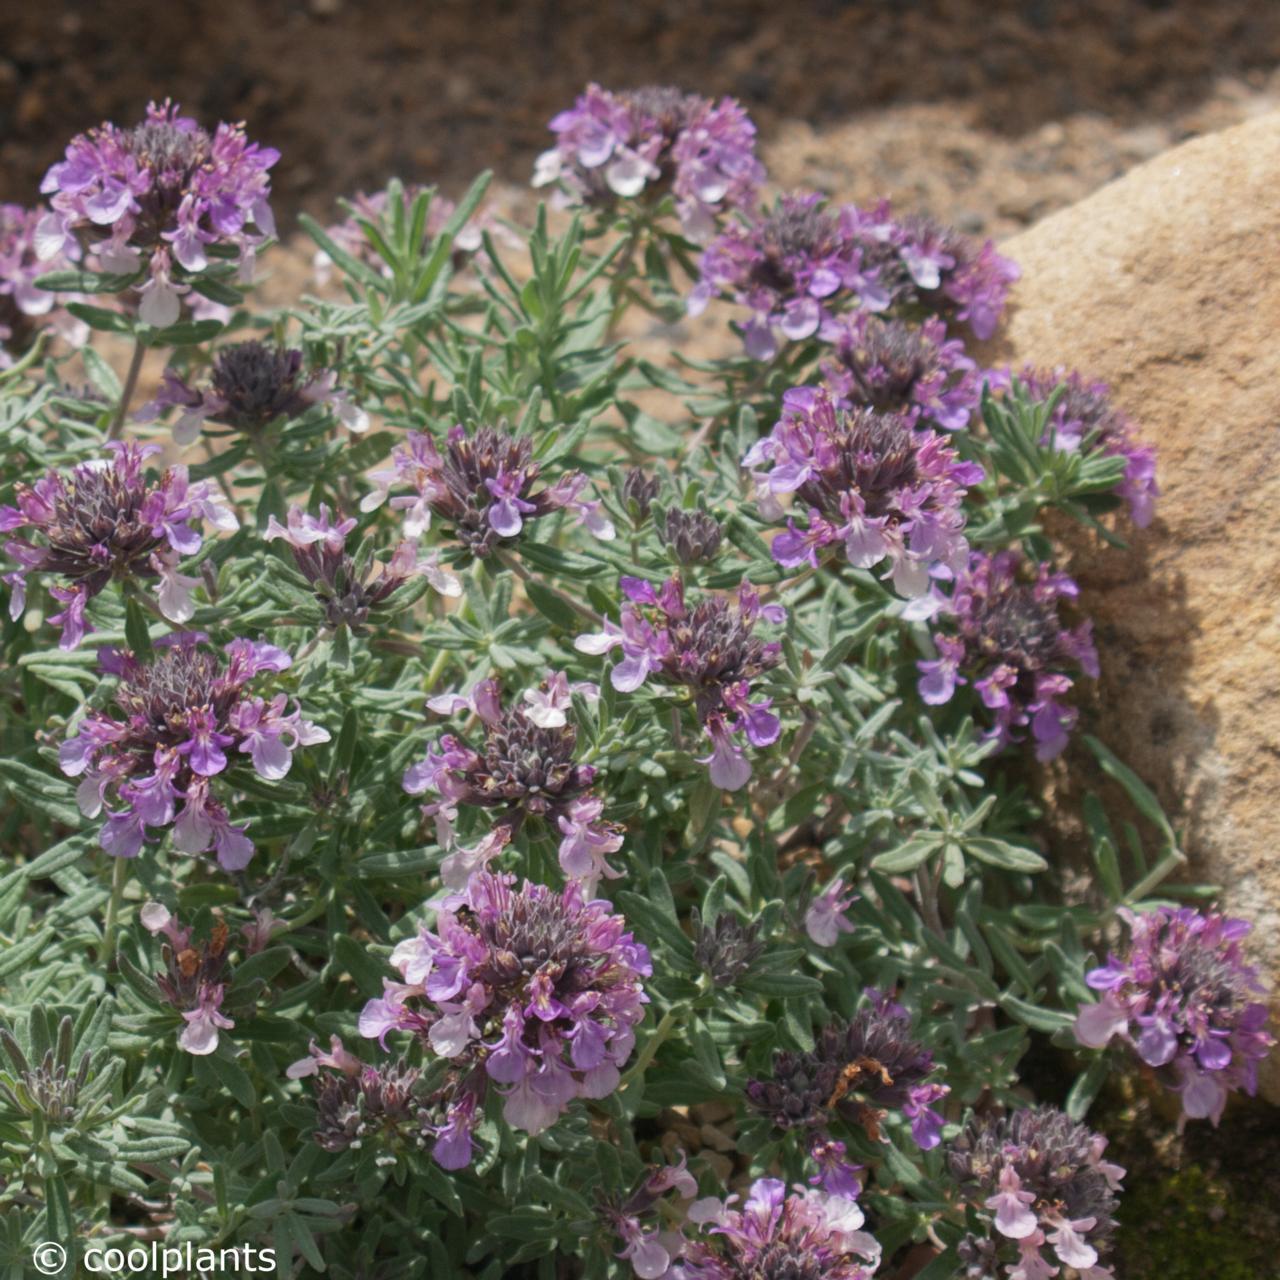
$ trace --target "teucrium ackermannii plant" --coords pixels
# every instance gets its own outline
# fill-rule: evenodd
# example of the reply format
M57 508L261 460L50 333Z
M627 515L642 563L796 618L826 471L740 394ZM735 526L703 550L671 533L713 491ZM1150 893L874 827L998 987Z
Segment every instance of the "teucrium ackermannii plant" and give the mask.
M1100 388L1066 372L983 370L964 344L993 330L1017 270L993 249L919 217L796 196L764 204L752 126L738 106L664 88L614 93L593 86L561 117L537 174L567 208L510 227L482 206L487 177L454 204L402 182L354 199L328 231L311 220L322 292L270 313L247 295L247 270L271 233L267 149L154 106L142 125L82 135L50 174L45 212L7 215L0 243L0 440L9 615L0 670L0 834L12 856L0 883L0 998L7 1063L0 1075L0 1198L14 1258L42 1238L273 1243L280 1274L499 1276L536 1260L541 1275L893 1274L914 1242L936 1252L930 1274L1106 1274L1117 1174L1083 1120L1121 1041L1161 1068L1190 1115L1215 1115L1265 1045L1230 923L1160 915L1197 940L1194 994L1172 1001L1153 951L1152 898L1183 855L1149 790L1105 748L1106 719L1077 698L1097 665L1075 585L1057 568L1044 517L1056 510L1112 541L1151 515L1152 457ZM1064 901L1061 858L1040 835L1027 756L1054 757L1084 724L1089 750L1142 816L1122 842L1095 796L1084 807L1092 890ZM720 357L629 342L636 307L672 322L692 304ZM1019 1066L1033 1036L1049 1038L1075 1082L1028 1112ZM1120 916L1134 937L1100 970L1088 949ZM41 315L95 333L79 351L35 335ZM139 374L151 349L168 365L145 405ZM1036 1164L1037 1141L1064 1153L1052 1172Z

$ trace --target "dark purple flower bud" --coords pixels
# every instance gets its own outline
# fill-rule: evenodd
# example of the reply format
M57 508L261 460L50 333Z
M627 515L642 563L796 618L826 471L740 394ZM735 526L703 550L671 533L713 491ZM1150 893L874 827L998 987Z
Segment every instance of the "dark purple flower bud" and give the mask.
M346 1050L337 1036L333 1036L331 1053L321 1053L312 1042L311 1055L288 1068L290 1079L311 1076L317 1113L313 1136L318 1145L330 1153L373 1147L376 1151L401 1146L416 1150L430 1150L445 1168L463 1167L470 1157L470 1138L466 1142L467 1160L458 1162L452 1133L463 1113L470 1119L474 1112L475 1096L454 1072L433 1088L424 1080L422 1071L400 1060L371 1066Z
M696 239L704 238L714 230L716 215L752 204L765 171L755 155L755 128L740 105L727 97L719 103L675 88L656 86L611 93L592 83L572 107L556 116L550 123L558 144L538 157L533 180L535 187L557 182L572 202L608 205L620 198L673 196L686 234Z
M1055 1273L1048 1259L1100 1279L1113 1273L1100 1259L1109 1249L1116 1225L1115 1213L1124 1170L1103 1160L1107 1140L1053 1107L1041 1106L998 1117L990 1114L973 1117L959 1136L947 1147L947 1164L952 1177L990 1224L986 1240L975 1235L965 1253L972 1267L991 1256L993 1244L1001 1258L1015 1258L1027 1276L1049 1276Z
M637 468L633 468L626 471L621 488L622 502L637 527L641 526L649 517L652 504L661 489L660 477Z
M114 579L159 582L158 603L163 614L174 622L186 622L195 610L188 591L197 581L178 572L179 559L200 550L202 537L192 526L204 521L219 529L234 531L239 523L209 481L189 485L186 466L170 466L156 482L149 479L142 465L159 447L109 441L110 458L78 465L69 472L50 471L33 485L16 485L16 507L0 507L0 533L28 527L40 542L17 536L5 542L5 551L20 567L3 578L10 587L10 616L17 619L25 608L25 577L34 570L58 581L49 591L65 607L49 620L62 627L61 648L75 648L90 628L84 607Z
M388 607L399 588L415 577L423 577L444 596L457 597L463 592L460 579L439 565L436 552L421 557L413 543L402 541L388 563L376 565L371 561L359 565L346 547L346 536L357 526L355 518L332 520L328 506L320 503L319 516L312 516L296 506L291 506L284 527L271 515L264 540L284 539L292 549L294 563L313 588L329 628L347 627L361 635L371 612Z
M620 627L606 621L604 632L576 637L575 648L582 652L601 655L621 645L624 656L610 671L611 684L620 692L635 692L651 674L665 684L688 690L698 719L714 745L712 755L705 758L713 784L728 790L740 789L750 778L751 766L732 736L741 731L754 747L770 746L781 734L781 723L771 711L768 697L751 703L752 682L781 662L781 645L775 641L766 642L754 633L758 621L781 623L786 611L779 605L763 605L753 587L744 581L735 600L711 595L692 606L686 605L683 583L677 575L658 587L644 580L624 577L620 582L627 601L622 605Z
M962 500L968 486L982 480L981 468L959 459L946 438L930 430L916 430L907 418L866 408L842 409L827 389L806 387L789 390L783 397L783 415L770 434L757 442L743 458L743 466L753 470L762 515L777 520L784 514L779 499L791 494L807 509L807 524L801 529L793 518L772 545L774 558L784 566L817 565L821 548L841 544L850 566L869 569L888 560L888 575L900 595L910 600L910 617L929 617L937 605L930 589L935 576L948 576L963 569L969 553Z
M881 1121L888 1110L901 1112L910 1120L916 1141L925 1148L935 1146L942 1121L936 1113L926 1114L927 1104L946 1095L946 1086L923 1084L934 1068L932 1054L914 1038L910 1018L894 1013L888 1004L878 1003L860 1010L851 1021L833 1023L821 1031L811 1052L780 1051L774 1055L772 1078L748 1082L746 1094L749 1104L784 1131L798 1129L824 1136L834 1117L865 1129L873 1140L878 1139Z
M975 362L966 355L961 340L947 338L943 322L934 316L917 325L860 312L842 319L834 337L835 355L821 366L827 384L842 403L899 415L912 425L954 431L965 428L980 404L982 386Z
M225 647L225 660L204 645L200 634L183 632L166 638L144 662L128 652L102 651L103 670L120 678L112 696L122 718L92 709L60 748L60 767L65 775L81 778L76 800L86 817L108 814L99 841L114 856L136 857L155 828L172 827L174 848L189 855L215 848L220 863L226 870L241 870L253 855L253 845L244 826L232 826L225 807L215 792L215 780L226 772L231 777L247 756L258 776L271 782L286 776L296 747L329 741L329 733L289 709L285 693L268 699L250 694L247 687L260 672L285 670L292 660L272 644L236 639Z
M1089 986L1102 993L1098 1003L1081 1006L1075 1025L1076 1038L1087 1047L1102 1048L1117 1034L1182 1097L1183 1119L1209 1117L1216 1126L1231 1090L1256 1091L1257 1067L1276 1040L1267 1030L1268 1010L1256 969L1246 962L1241 942L1251 929L1249 922L1186 908L1161 907L1141 914L1122 909L1119 913L1130 929L1130 943L1123 956L1109 955L1107 964L1086 975Z
M75 257L82 250L94 256L103 271L131 273L145 266L149 276L140 289L139 315L147 323L164 328L178 321L181 297L192 287L172 280L174 261L187 273L197 274L209 267L208 249L227 245L239 250L242 277L251 277L255 249L276 230L269 206L270 182L267 175L280 153L247 141L242 125L221 124L212 136L168 102L149 105L144 122L126 130L108 123L71 140L64 160L51 167L40 187L52 206L36 230L36 252L47 261L62 253Z
M721 526L712 516L702 511L688 511L673 507L667 509L665 520L658 530L660 538L679 564L686 566L711 562L717 556L723 535Z
M385 981L384 997L368 1002L359 1019L361 1035L382 1041L395 1028L413 1032L433 1055L450 1060L465 1077L472 1110L457 1116L448 1149L450 1156L464 1152L470 1160L470 1130L479 1119L475 1102L496 1085L504 1101L504 1117L511 1126L535 1134L550 1126L575 1098L602 1098L616 1089L647 1000L640 981L652 973L649 954L602 899L587 901L580 884L571 881L560 893L527 881L517 890L514 877L478 871L464 893L447 898L438 910L434 932L424 928L395 948L390 959L403 981Z
M785 1185L777 1179L763 1178L755 1182L742 1209L730 1208L731 1201L699 1200L691 1207L688 1218L702 1228L698 1237L686 1245L671 1273L675 1280L869 1280L880 1262L880 1244L864 1229L864 1213L855 1199L815 1189L787 1194Z
M971 682L996 722L989 734L1003 745L1021 740L1020 729L1030 724L1038 759L1047 760L1061 753L1078 713L1060 701L1074 685L1064 669L1077 667L1095 679L1099 671L1088 620L1068 629L1060 615L1060 600L1074 600L1079 590L1070 578L1041 563L1033 571L1015 550L993 554L975 552L957 580L945 613L953 620L947 630L933 635L938 658L919 661L919 691L926 704L939 705L949 701L958 685Z
M387 500L391 486L407 484L416 491L416 496L392 497L389 505L405 512L404 529L406 536L415 540L429 527L433 514L451 525L460 542L477 558L488 556L495 548L513 544L521 535L525 524L566 508L576 512L581 522L598 538L613 538L614 528L600 513L598 502L581 500L587 478L577 471L566 472L551 487L538 488L541 466L533 458L533 439L484 425L471 436L460 424L449 431L442 454L432 436L410 432L406 446L394 451L392 468L372 474L378 486L361 502L362 511L373 510Z
M1049 434L1043 442L1063 451L1098 450L1125 460L1125 473L1115 492L1128 503L1131 518L1137 527L1146 527L1151 521L1159 491L1155 477L1155 449L1137 439L1133 422L1111 402L1108 384L1100 382L1087 383L1078 372L1063 370L1038 370L1027 368L1018 376L1033 398L1046 402L1059 385L1064 385L1064 391L1055 408L1049 424Z
M336 375L327 369L305 373L303 352L254 340L220 348L215 357L208 386L198 391L167 369L160 393L134 416L141 422L151 422L174 407L181 411L172 429L175 442L181 445L193 443L207 419L246 433L259 433L277 421L296 418L319 404L328 405L347 429L358 434L368 431L370 420L345 391L335 390Z
M721 913L711 925L704 925L696 908L692 914L695 962L717 988L733 987L739 979L749 972L754 962L765 951L765 943L758 936L760 926L758 920L746 926L735 916L729 913Z

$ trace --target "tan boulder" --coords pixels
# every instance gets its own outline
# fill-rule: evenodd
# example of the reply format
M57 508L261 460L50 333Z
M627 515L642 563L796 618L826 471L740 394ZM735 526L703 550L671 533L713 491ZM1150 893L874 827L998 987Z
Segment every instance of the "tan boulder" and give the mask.
M1071 562L1096 625L1103 670L1091 727L1154 788L1184 836L1194 877L1222 884L1224 908L1253 921L1252 949L1273 989L1273 1014L1280 1015L1280 112L1177 147L1003 245L1024 270L1004 332L985 354L993 361L1068 366L1110 382L1115 399L1157 447L1161 496L1155 521L1124 552L1077 544ZM1263 1073L1263 1093L1280 1103L1280 1055L1273 1054Z

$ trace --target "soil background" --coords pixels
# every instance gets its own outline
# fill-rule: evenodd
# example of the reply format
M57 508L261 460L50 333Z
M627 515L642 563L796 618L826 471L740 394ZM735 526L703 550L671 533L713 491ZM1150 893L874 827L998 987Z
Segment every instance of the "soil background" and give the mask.
M646 0L558 3L554 0L445 0L382 4L349 0L43 0L0 0L0 200L33 204L41 177L73 134L105 119L133 122L149 98L172 97L203 121L245 119L251 137L281 149L272 202L286 239L302 209L330 221L337 196L380 186L392 174L458 194L483 167L496 170L499 206L525 207L532 160L547 144L546 121L592 79L614 88L662 82L741 99L758 124L771 177L782 188L806 186L858 201L885 196L978 233L1004 238L1178 142L1280 107L1280 4L1275 0L860 0ZM1260 1280L1280 1276L1280 1111L1246 1103L1233 1107L1217 1132L1201 1124L1178 1137L1169 1107L1136 1077L1110 1086L1092 1120L1112 1135L1114 1156L1130 1169L1117 1274L1127 1280ZM1051 1100L1070 1065L1051 1056L1032 1067L1038 1093ZM306 272L306 256L295 250L296 280Z
M810 185L860 200L886 194L976 232L1003 236L1078 198L1173 143L1280 104L1280 4L1267 0L795 0L423 0L417 3L329 0L0 0L0 200L34 201L40 178L73 134L104 119L131 122L149 98L172 97L202 120L245 119L252 137L282 150L273 178L277 215L286 233L300 208L325 217L338 195L382 184L392 174L459 192L482 167L514 185L526 182L534 156L547 145L546 121L592 78L615 88L662 81L742 99L759 125L771 171L781 186Z

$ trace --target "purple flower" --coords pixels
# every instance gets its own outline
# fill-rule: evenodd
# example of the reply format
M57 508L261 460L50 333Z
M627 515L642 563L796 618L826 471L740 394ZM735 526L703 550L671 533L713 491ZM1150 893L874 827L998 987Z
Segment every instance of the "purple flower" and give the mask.
M698 240L709 236L719 214L751 205L764 178L764 169L755 156L755 128L740 105L727 97L719 103L668 86L609 92L592 83L571 108L554 117L549 127L557 136L556 145L538 157L533 180L535 187L557 182L573 203L612 204L616 199L672 193L685 233Z
M602 900L587 901L579 884L571 881L560 893L527 881L517 890L514 877L481 872L474 874L465 892L446 899L437 912L434 932L425 928L396 946L390 961L403 981L385 983L384 998L369 1002L360 1020L362 1035L383 1040L391 1029L411 1030L433 1055L451 1060L474 1107L465 1118L468 1129L479 1119L473 1104L495 1086L504 1100L504 1116L512 1127L536 1134L551 1125L573 1098L602 1098L616 1089L647 1000L640 981L652 973L648 951L626 931L625 921Z
M1068 629L1060 618L1060 600L1073 600L1079 592L1073 580L1040 563L1033 574L1016 550L994 553L974 553L943 611L952 619L950 628L933 636L938 658L918 661L920 695L931 706L948 702L959 684L971 683L996 723L987 735L1006 745L1021 740L1020 730L1030 725L1038 759L1049 760L1062 752L1078 713L1060 701L1074 685L1065 668L1077 667L1094 679L1099 671L1088 620Z
M319 404L327 405L349 431L360 434L369 430L369 416L343 391L335 389L336 375L328 369L305 374L303 352L254 340L220 348L215 357L207 388L195 390L170 369L165 371L161 392L135 415L137 422L152 422L175 407L181 411L173 427L174 442L184 446L196 441L206 420L224 424L235 430L252 434L260 433L280 419L293 420Z
M1125 1170L1103 1160L1107 1140L1053 1107L1043 1106L999 1117L989 1114L974 1117L947 1149L947 1167L965 1195L990 1225L986 1237L971 1233L960 1245L961 1260L973 1264L984 1258L992 1275L997 1261L1008 1258L1007 1276L1048 1278L1059 1273L1041 1250L1048 1249L1055 1260L1094 1280L1113 1275L1099 1260L1109 1249L1116 1227L1117 1192Z
M537 488L541 467L533 458L533 439L485 426L470 434L460 424L449 431L442 454L431 435L410 432L405 446L394 451L392 468L372 474L377 486L361 503L362 512L373 510L386 501L392 486L409 485L417 494L390 498L390 507L403 511L405 536L416 539L429 528L433 514L451 524L457 537L473 556L482 558L519 538L526 524L561 509L571 509L596 537L607 539L616 536L612 525L598 514L598 504L581 499L587 478L577 471L566 472L551 487Z
M812 1052L780 1051L774 1054L771 1078L750 1080L745 1088L748 1104L784 1131L799 1130L809 1136L810 1143L830 1141L828 1127L835 1116L852 1126L864 1128L873 1140L879 1139L881 1123L887 1111L900 1111L909 1121L918 1145L926 1149L936 1145L944 1119L929 1106L949 1094L948 1086L924 1082L934 1069L933 1055L914 1038L910 1018L878 991L871 991L872 1001L850 1021L832 1023L819 1034Z
M804 915L804 928L811 940L819 946L828 947L836 945L841 933L853 932L853 925L845 918L844 913L857 899L857 895L851 892L847 893L844 878L836 877L810 903Z
M926 426L947 431L964 429L980 405L982 386L976 363L964 353L964 344L957 338L948 339L943 321L931 316L919 326L861 311L842 319L833 334L834 355L821 365L826 383L842 405L867 407L882 413L897 413L913 426Z
M549 672L541 685L524 691L521 697L526 705L524 712L528 719L541 728L557 728L568 724L568 712L572 707L572 694L577 693L591 703L598 702L600 688L592 682L570 682L563 672Z
M910 215L896 220L887 201L869 209L848 205L841 210L842 226L851 243L860 247L865 265L873 272L887 302L896 312L934 312L946 320L964 323L980 341L992 337L1002 315L1010 285L1021 276L1017 265L997 253L991 241L980 243L923 215Z
M559 859L566 876L590 880L621 875L605 859L623 846L620 830L603 819L603 802L590 792L596 769L575 763L577 729L567 720L568 684L554 672L541 690L527 691L523 704L503 708L497 680L482 680L468 697L441 695L427 701L430 708L448 715L465 708L477 715L484 729L483 743L475 747L459 734L446 734L432 744L425 759L405 772L402 785L411 795L433 790L441 798L425 811L451 819L461 805L493 811L497 830L504 833L504 843L514 837L529 817L539 818L560 834Z
M255 249L276 230L269 206L270 182L267 175L280 153L247 141L242 125L221 124L212 136L169 102L149 104L144 122L126 130L109 123L71 140L63 160L51 167L40 186L52 208L37 225L36 244L39 257L47 262L61 253L74 258L82 252L92 256L100 270L130 274L144 268L148 276L140 288L140 318L161 328L177 321L181 297L191 286L173 280L175 266L191 277L209 268L211 248L230 247L239 252L242 278L251 278Z
M74 649L90 628L84 614L87 602L102 591L112 579L160 580L159 605L171 622L186 622L194 613L188 590L195 580L177 573L178 559L200 550L202 538L191 525L206 522L221 530L235 531L239 522L208 481L189 485L186 466L169 466L158 481L149 481L142 464L160 447L108 441L109 457L78 465L68 473L51 471L32 485L16 485L16 507L0 506L0 533L27 528L42 541L23 536L9 539L3 548L19 567L3 579L10 585L10 616L17 619L25 606L25 576L34 571L59 581L49 591L65 607L49 620L62 627L61 649Z
M436 553L420 556L413 542L401 541L389 561L382 564L363 557L358 564L346 546L346 537L356 527L356 519L346 518L334 523L327 505L320 504L318 517L292 505L283 526L271 515L264 536L267 541L282 539L290 546L296 568L311 585L328 627L335 629L344 626L361 635L372 612L395 607L394 594L414 577L424 577L435 590L447 597L459 597L462 592L461 580L440 565Z
M1125 473L1115 492L1128 503L1131 520L1140 528L1150 524L1159 492L1155 477L1155 449L1137 440L1133 422L1111 402L1108 384L1101 382L1086 382L1079 373L1060 368L1052 371L1027 368L1019 377L1033 399L1047 401L1060 384L1066 385L1049 422L1049 436L1042 442L1063 451L1097 450L1125 460Z
M685 1155L680 1151L677 1164L652 1167L637 1188L625 1196L611 1189L598 1201L597 1212L608 1228L622 1240L624 1246L615 1256L627 1259L639 1280L658 1280L669 1272L672 1258L683 1247L684 1241L678 1232L644 1228L640 1217L652 1214L662 1197L674 1189L681 1200L691 1200L697 1193L697 1183L687 1169Z
M793 518L772 545L774 558L784 566L817 565L820 549L839 543L854 568L870 568L888 560L888 574L898 592L913 601L912 617L928 616L936 604L929 588L934 578L951 576L965 567L969 552L962 501L967 486L979 482L983 472L974 464L960 461L945 437L929 430L915 430L906 418L865 408L842 409L826 388L799 387L783 396L783 415L770 434L756 443L743 458L743 466L752 470L763 516L776 519L784 513L779 498L792 494L808 511L803 528Z
M843 212L825 209L820 195L784 196L774 209L747 226L731 225L709 245L700 262L701 279L688 300L691 314L699 314L713 297L725 295L752 312L743 334L747 354L757 360L771 359L777 352L779 334L794 342L817 336L829 342L837 336L836 311L850 305L878 312L888 306L890 297L880 285L877 269L866 269L864 250L852 236Z
M855 1199L861 1194L863 1167L848 1160L846 1144L815 1131L810 1141L808 1155L818 1172L809 1178L810 1185L820 1187L829 1194Z
M865 1218L855 1199L810 1188L787 1194L785 1185L777 1179L763 1178L755 1181L741 1210L730 1207L737 1197L696 1201L689 1211L689 1221L701 1224L703 1232L687 1244L672 1273L676 1280L744 1280L748 1277L824 1277L828 1280L868 1280L880 1263L880 1245L863 1229Z
M238 756L248 754L259 777L275 781L288 773L293 749L330 740L327 732L288 709L284 693L265 701L245 689L260 672L285 670L291 659L275 646L238 639L227 645L225 661L204 646L196 632L167 636L145 662L126 652L103 650L103 670L119 678L113 697L121 718L92 709L60 749L60 768L68 776L81 778L76 800L87 818L107 813L99 842L113 856L136 857L155 828L172 827L174 848L189 855L213 848L225 870L242 870L254 852L243 826L232 826L225 807L214 793L213 781L233 771Z
M604 632L577 636L574 647L583 653L602 654L621 646L624 657L610 672L611 684L620 692L636 691L651 675L663 683L689 692L698 720L711 741L714 751L700 762L709 764L712 783L725 790L738 790L751 777L751 766L736 739L740 733L754 747L770 746L781 734L781 725L767 698L752 702L752 682L781 661L778 641L765 642L754 634L758 622L780 623L786 616L780 605L762 605L756 591L744 580L735 600L709 596L690 606L686 602L682 580L676 575L657 587L643 579L621 578L622 591L628 598L621 609L621 627L606 622Z
M1081 1006L1075 1025L1076 1039L1090 1048L1103 1048L1116 1034L1128 1042L1144 1063L1157 1070L1163 1082L1181 1095L1184 1119L1209 1117L1216 1127L1231 1090L1256 1091L1257 1066L1276 1040L1267 1030L1268 1005L1254 997L1265 992L1254 967L1246 963L1241 942L1251 929L1249 922L1186 908L1161 907L1147 913L1118 912L1130 929L1130 944L1122 957L1110 954L1106 965L1087 974L1088 986L1102 993L1099 1003Z
M72 267L72 259L59 253L49 260L41 260L36 253L36 228L42 215L41 211L14 204L0 204L0 369L6 368L29 347L42 327L49 326L71 345L80 347L89 339L89 326L64 309L67 302L82 301L81 295L70 293L54 294L38 287L34 282L43 274Z
M72 138L64 158L50 169L40 187L51 207L36 229L36 251L43 260L86 252L101 270L129 274L146 269L137 312L147 324L166 326L177 322L181 296L192 288L173 279L174 264L191 276L209 268L211 247L231 247L238 251L242 278L251 279L255 249L276 231L268 200L272 189L268 173L280 153L246 139L242 124L221 124L212 136L169 101L148 106L145 121L127 130L108 123Z
M184 1025L178 1037L179 1047L195 1056L206 1056L216 1051L220 1031L234 1028L235 1021L221 1012L222 1004L232 977L227 955L228 929L222 920L215 921L208 938L197 945L192 944L192 928L180 926L161 904L151 903L142 910L142 921L152 934L162 933L167 940L160 949L166 972L156 975L155 982L168 1003L182 1014Z

